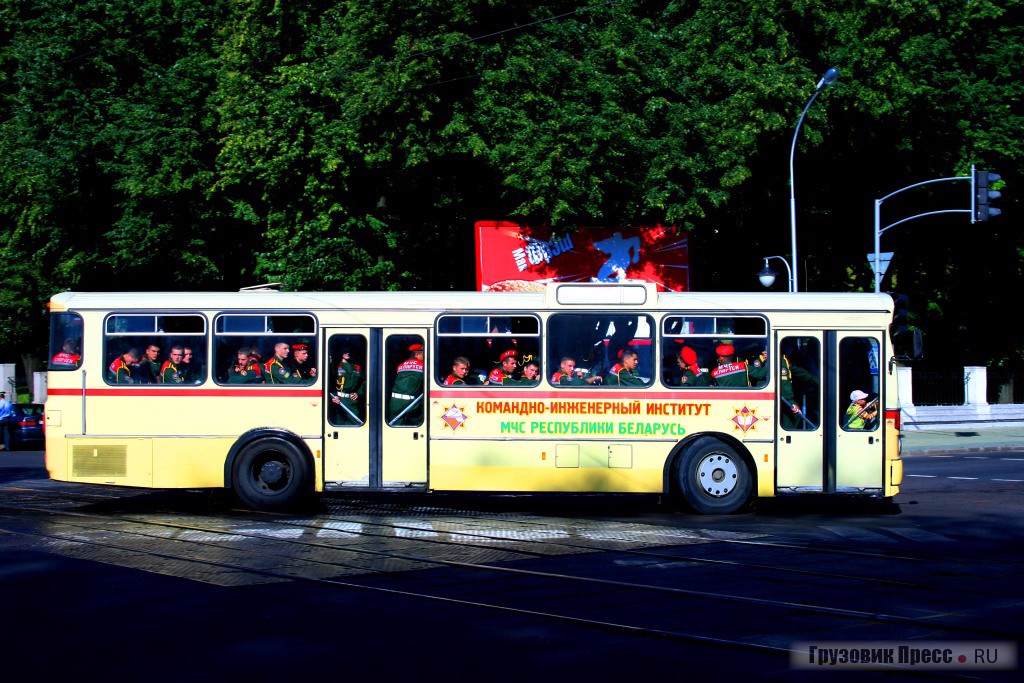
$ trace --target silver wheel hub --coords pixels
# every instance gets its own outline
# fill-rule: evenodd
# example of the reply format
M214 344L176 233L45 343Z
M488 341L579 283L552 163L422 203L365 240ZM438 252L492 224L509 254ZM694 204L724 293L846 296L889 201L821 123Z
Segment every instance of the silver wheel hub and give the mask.
M732 458L722 454L708 454L699 461L695 472L697 481L704 494L716 498L724 497L731 493L738 484L738 470Z

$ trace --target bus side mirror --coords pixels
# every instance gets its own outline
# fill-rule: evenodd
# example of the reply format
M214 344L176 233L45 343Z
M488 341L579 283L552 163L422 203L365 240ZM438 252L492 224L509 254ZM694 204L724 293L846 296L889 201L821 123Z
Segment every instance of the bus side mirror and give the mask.
M894 355L890 358L889 365L889 373L892 373L894 364L898 361L901 362L907 362L920 359L924 357L923 340L923 335L919 329L903 331L893 336L892 340L894 349Z

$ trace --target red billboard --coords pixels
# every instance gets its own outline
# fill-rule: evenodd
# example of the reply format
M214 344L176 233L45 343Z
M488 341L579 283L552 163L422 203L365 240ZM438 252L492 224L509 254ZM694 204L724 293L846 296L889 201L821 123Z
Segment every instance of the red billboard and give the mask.
M599 228L582 228L572 231L523 226L504 221L480 221L475 224L477 290L483 291L537 290L549 282L653 282L666 291L689 291L688 234L672 226Z

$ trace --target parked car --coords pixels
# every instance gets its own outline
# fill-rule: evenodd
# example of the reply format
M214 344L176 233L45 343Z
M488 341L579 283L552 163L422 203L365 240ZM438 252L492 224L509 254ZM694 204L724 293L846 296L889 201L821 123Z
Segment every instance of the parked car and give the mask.
M40 446L45 439L44 424L44 406L40 404L14 404L12 408L12 419L10 424L12 448L29 445Z

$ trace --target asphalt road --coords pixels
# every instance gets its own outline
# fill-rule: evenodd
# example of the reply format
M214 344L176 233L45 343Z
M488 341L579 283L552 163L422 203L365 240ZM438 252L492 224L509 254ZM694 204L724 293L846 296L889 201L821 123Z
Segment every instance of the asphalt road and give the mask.
M69 485L46 480L39 453L5 453L0 460L0 640L10 670L45 678L70 675L77 681L279 680L306 676L454 681L641 680L650 676L809 680L821 672L796 669L790 651L803 642L980 643L1020 641L1024 611L1022 497L1024 493L1024 455L1003 452L908 459L903 493L890 505L814 500L767 501L753 515L699 516L663 509L651 499L626 497L331 496L299 516L247 513L206 492L163 492ZM910 679L1016 680L1017 671L949 667L934 670L860 671L846 676Z

